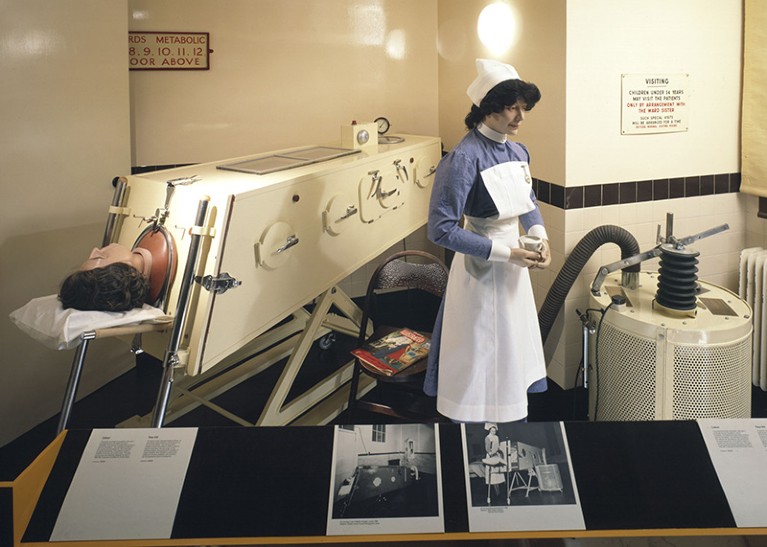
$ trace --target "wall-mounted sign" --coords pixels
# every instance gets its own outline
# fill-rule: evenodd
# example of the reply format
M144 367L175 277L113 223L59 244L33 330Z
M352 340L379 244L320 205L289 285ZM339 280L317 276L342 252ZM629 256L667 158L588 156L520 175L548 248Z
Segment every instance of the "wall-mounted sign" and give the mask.
M209 70L209 33L195 32L129 32L129 70Z
M643 134L652 133L683 132L688 130L688 114L687 103L689 92L689 74L623 74L621 83L622 93L621 134Z

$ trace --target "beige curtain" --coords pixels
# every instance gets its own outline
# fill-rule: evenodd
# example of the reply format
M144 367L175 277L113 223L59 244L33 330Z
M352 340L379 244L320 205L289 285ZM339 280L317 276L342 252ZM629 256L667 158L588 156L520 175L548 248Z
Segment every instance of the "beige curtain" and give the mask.
M742 123L742 170L741 191L763 197L767 197L767 0L745 0L744 9L744 65L743 88Z

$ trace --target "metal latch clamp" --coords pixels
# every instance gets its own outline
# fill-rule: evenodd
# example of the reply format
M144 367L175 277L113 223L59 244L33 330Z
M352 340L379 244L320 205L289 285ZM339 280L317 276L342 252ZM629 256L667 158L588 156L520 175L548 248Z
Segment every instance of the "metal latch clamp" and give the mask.
M222 294L228 290L238 287L242 284L242 282L230 276L228 273L224 272L217 277L213 277L212 275L207 275L203 277L197 276L195 278L195 282L199 283L203 288L216 294Z

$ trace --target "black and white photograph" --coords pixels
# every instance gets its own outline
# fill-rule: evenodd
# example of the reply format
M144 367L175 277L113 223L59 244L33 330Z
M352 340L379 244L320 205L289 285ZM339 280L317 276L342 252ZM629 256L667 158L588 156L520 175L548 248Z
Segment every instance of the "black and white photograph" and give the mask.
M327 535L410 532L443 532L441 481L438 450L438 427L434 424L374 424L370 425L340 425L335 428L332 481L331 483Z
M584 525L562 423L485 423L463 424L464 457L470 528L474 531L495 531L537 529L583 529Z

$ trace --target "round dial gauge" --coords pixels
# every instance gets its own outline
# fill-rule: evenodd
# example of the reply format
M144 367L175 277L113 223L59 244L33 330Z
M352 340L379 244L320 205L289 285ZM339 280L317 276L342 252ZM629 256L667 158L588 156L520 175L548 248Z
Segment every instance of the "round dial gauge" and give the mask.
M388 119L384 117L380 117L374 120L377 125L378 134L381 135L385 134L390 128L390 123Z

